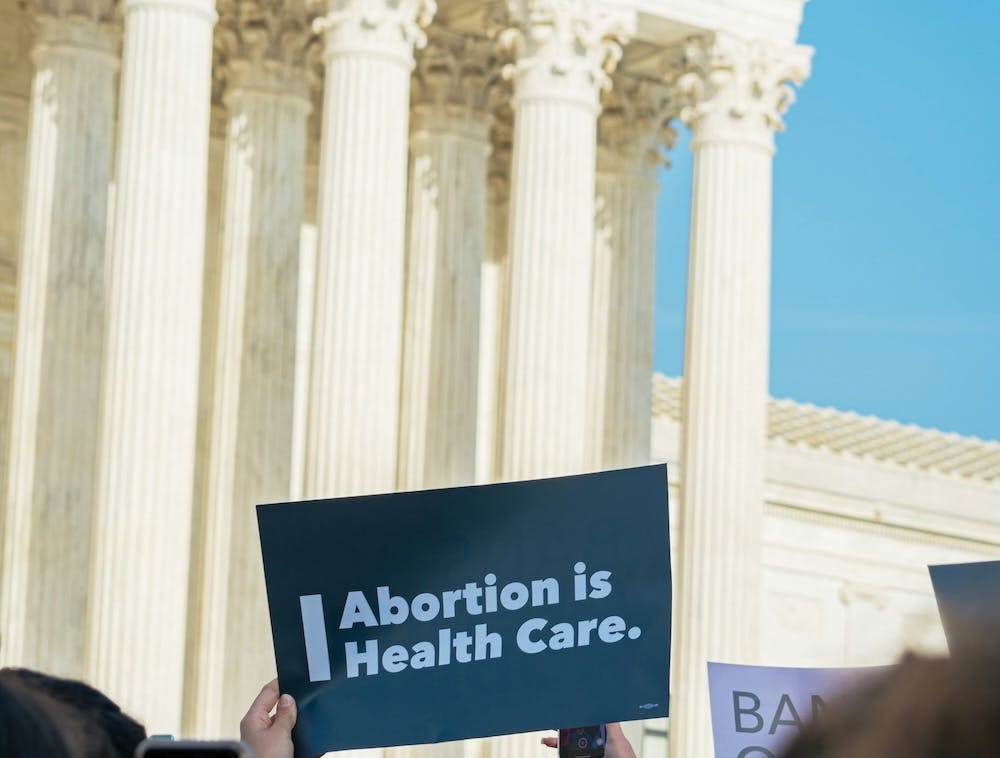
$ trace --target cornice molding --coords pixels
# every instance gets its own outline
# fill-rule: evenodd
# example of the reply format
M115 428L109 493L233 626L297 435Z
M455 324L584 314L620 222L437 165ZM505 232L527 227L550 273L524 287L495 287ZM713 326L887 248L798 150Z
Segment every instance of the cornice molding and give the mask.
M1000 494L1000 442L982 440L858 414L784 400L770 399L768 405L768 435L770 439L791 446L849 456L855 459L889 463L905 467L992 484ZM680 424L682 379L655 374L653 378L652 404L653 418L664 417Z

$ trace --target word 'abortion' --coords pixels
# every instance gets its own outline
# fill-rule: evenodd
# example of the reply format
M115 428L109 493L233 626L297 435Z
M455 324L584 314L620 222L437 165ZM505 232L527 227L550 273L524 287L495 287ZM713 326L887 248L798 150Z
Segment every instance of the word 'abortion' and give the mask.
M378 614L377 619L371 604L363 591L352 591L347 594L339 629L349 629L360 623L367 627L374 627L405 623L411 615L416 621L429 622L441 617L445 619L455 618L459 608L472 617L501 610L516 611L522 609L530 602L533 607L560 604L560 586L555 578L532 580L530 586L521 582L511 582L498 589L496 574L488 573L484 578L484 586L469 581L462 589L446 590L439 595L426 592L417 594L409 602L401 596L393 596L388 585L376 588ZM611 595L610 571L598 571L589 576L589 589L585 563L577 562L574 568L574 600L599 599Z

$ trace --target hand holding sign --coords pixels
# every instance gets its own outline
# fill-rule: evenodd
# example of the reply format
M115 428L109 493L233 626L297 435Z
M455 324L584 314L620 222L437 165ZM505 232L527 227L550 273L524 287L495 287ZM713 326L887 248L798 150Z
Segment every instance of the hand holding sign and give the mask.
M287 694L279 696L278 682L276 678L264 686L250 707L240 724L240 738L251 748L254 758L293 758L293 747L291 733L296 721L296 707L294 699ZM272 710L276 711L272 717Z
M665 466L652 466L558 479L258 507L258 518L280 683L298 700L297 755L342 749L425 743L537 730L551 724L584 724L667 715L669 675L670 575ZM629 542L605 538L610 526L629 535Z

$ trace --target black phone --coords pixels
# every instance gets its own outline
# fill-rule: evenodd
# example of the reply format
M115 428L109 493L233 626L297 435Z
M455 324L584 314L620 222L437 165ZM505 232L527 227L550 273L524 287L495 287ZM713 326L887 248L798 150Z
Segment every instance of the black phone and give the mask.
M602 725L571 728L563 728L559 730L559 758L603 758L605 754L606 734L606 725Z
M238 741L217 741L175 740L159 738L152 738L145 740L138 745L135 752L135 758L251 758L251 752L246 744Z

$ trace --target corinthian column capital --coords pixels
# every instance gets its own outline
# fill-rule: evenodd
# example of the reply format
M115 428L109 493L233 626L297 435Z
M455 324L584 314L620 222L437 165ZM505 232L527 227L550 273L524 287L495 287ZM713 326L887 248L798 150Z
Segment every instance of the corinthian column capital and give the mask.
M412 65L412 49L424 47L426 39L423 29L429 24L437 9L435 0L327 0L327 14L314 22L314 29L325 34L327 59L338 55L356 53L380 55L401 59L408 65Z
M70 47L83 51L89 50L101 54L117 53L118 37L118 26L116 18L116 3L112 0L32 0L26 5L40 23L35 41L33 56L36 60L54 47Z
M217 44L229 60L241 60L260 65L278 65L290 69L302 69L306 66L307 51L316 38L311 28L309 14L302 0L217 0L219 19L217 30Z
M460 34L441 28L434 28L427 34L427 44L417 57L411 92L411 99L415 115L419 114L421 118L431 114L454 116L481 121L488 113L491 91L492 45L487 38Z
M113 0L30 0L25 5L37 17L77 18L99 23L110 22L115 14L117 3Z
M219 19L215 34L213 71L220 75L228 99L236 91L250 91L259 94L308 100L309 82L306 71L311 50L318 46L318 38L312 30L303 0L217 0Z
M773 145L773 133L784 129L783 115L795 100L794 85L799 85L809 76L812 48L800 45L781 46L722 34L689 39L673 52L668 63L667 79L681 107L680 117L695 132L696 140L719 139L751 139L769 147Z
M656 167L667 164L666 153L676 143L677 133L669 124L677 114L677 105L669 89L664 83L617 74L613 79L613 88L604 95L602 112L598 120L598 161L600 166L606 167L619 165L630 170Z
M508 24L496 37L500 47L514 52L515 62L505 67L505 76L516 81L515 95L516 99L554 98L582 100L596 109L599 92L610 87L609 73L614 70L622 55L621 46L634 31L635 21L633 14L606 8L592 0L507 0Z

